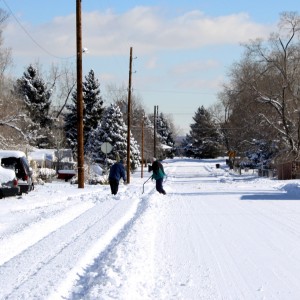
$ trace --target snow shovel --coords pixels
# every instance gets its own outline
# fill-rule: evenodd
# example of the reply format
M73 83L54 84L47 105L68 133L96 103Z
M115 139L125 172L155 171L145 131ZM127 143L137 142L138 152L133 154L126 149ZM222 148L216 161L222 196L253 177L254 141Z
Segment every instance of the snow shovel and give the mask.
M144 192L144 186L147 182L152 176L152 175L144 182L143 186L143 190L142 195Z

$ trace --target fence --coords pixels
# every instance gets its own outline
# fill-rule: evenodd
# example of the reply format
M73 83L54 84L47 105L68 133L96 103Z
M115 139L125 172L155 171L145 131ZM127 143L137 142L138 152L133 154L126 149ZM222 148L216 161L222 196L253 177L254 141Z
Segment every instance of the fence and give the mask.
M289 161L291 162L287 162L279 164L277 166L278 179L281 180L300 179L300 161Z

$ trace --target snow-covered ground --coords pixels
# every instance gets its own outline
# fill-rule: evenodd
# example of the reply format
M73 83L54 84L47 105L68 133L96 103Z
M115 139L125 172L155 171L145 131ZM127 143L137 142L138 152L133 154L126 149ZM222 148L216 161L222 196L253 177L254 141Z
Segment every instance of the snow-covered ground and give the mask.
M154 181L147 181L143 195L143 184L150 175L147 171L142 179L139 172L133 174L129 185L121 185L118 195L112 197L108 186L85 186L84 190L65 182L54 182L39 186L32 192L19 198L7 198L0 201L0 299L122 299L138 300L151 299L218 300L265 299L300 300L300 189L298 180L284 181L256 177L251 171L240 176L228 173L223 159L202 161L179 158L163 162L168 177L165 183L166 196L160 195L155 191ZM216 168L216 163L220 164L221 168Z

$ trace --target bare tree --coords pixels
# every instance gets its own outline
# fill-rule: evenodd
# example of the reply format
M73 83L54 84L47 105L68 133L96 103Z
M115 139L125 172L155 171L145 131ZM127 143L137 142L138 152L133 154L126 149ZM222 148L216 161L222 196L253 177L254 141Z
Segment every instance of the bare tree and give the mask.
M55 104L55 118L59 118L64 110L76 86L76 78L75 69L72 64L65 64L60 66L58 65L52 65L48 81L54 91L53 95L56 99L52 100Z
M13 85L13 81L4 75L5 73L12 63L11 53L10 49L4 47L4 42L2 34L8 15L4 10L0 9L0 129L1 127L0 136L0 147L4 149L22 147L27 145L27 139L26 135L23 130L29 122L23 112L23 106L22 101L11 92Z
M256 101L265 105L273 112L268 114L262 111L259 114L263 121L275 130L280 136L286 147L285 151L290 152L293 156L298 157L300 148L300 86L300 44L299 40L300 24L300 16L296 13L282 13L279 25L279 32L271 35L267 45L260 41L253 42L247 46L247 58L252 65L251 70L255 70L247 80L243 83L253 91Z
M2 149L17 148L25 148L28 144L28 138L26 134L26 128L30 122L24 113L24 105L22 101L11 92L12 86L12 82L7 80L2 80L1 86L0 103L0 146Z
M9 16L7 12L2 9L0 9L0 80L3 80L4 73L11 64L12 62L11 53L11 49L4 47L3 32L3 30L6 24L6 22Z
M294 157L298 157L300 146L300 46L299 38L300 26L300 16L296 13L282 13L278 28L278 33L271 34L268 41L258 40L252 41L245 46L245 53L241 61L233 65L230 74L230 82L219 96L224 108L224 114L223 131L227 140L227 147L242 149L244 145L251 143L253 139L262 138L279 141L278 145L286 157L287 153Z

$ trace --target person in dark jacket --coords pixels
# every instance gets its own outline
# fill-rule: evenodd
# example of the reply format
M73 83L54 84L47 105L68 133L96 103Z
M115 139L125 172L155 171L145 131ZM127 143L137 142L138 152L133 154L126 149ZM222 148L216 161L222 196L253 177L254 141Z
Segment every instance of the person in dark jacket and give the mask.
M153 170L152 179L156 179L156 190L160 193L165 195L166 193L163 187L163 180L166 175L164 171L163 165L155 158L153 158L152 161L152 172Z
M120 179L123 178L125 184L126 182L126 175L125 171L124 164L123 160L118 161L111 166L109 174L109 182L112 194L115 195L117 194L119 185Z

